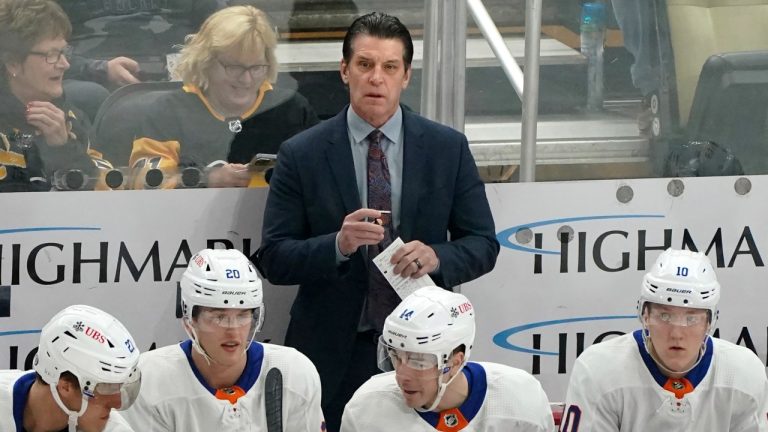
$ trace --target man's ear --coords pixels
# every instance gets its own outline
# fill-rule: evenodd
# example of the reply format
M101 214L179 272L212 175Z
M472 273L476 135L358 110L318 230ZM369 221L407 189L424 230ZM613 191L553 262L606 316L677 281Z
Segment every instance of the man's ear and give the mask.
M343 58L340 63L340 75L342 80L345 85L348 84L349 80L348 75L348 65Z
M66 397L71 394L75 393L79 394L80 390L76 385L69 380L63 378L59 378L57 385L57 389L59 393L62 397Z
M464 362L465 358L465 353L460 351L454 354L452 360L452 367L458 367Z
M408 87L411 77L413 68L410 64L405 72L404 80L402 84L402 89L404 90Z

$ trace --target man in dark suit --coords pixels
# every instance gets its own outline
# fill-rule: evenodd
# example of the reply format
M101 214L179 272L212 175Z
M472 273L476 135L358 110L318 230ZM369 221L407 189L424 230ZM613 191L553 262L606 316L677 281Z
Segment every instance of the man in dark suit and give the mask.
M429 274L437 285L448 289L481 276L494 268L499 246L485 190L463 134L412 113L399 105L401 91L410 83L413 46L409 32L397 18L381 13L372 13L354 20L345 37L340 71L343 82L349 86L351 104L338 115L282 143L271 183L263 223L262 244L256 261L264 276L273 284L300 284L299 292L291 310L291 319L285 341L308 356L319 370L323 388L323 406L330 431L338 430L343 407L358 387L377 371L376 350L383 320L400 301L390 286L382 287L380 273L370 260L382 244L399 236L406 243L390 257L396 273L413 279Z

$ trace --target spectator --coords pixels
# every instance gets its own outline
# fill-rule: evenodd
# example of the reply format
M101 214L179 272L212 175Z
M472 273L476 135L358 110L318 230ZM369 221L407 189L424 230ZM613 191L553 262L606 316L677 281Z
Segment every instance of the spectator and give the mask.
M0 191L19 191L50 190L53 173L58 170L77 169L93 176L98 165L107 164L98 159L92 160L88 153L88 122L84 115L65 100L62 88L62 76L69 67L67 56L71 52L66 42L71 32L71 26L65 14L57 4L49 0L5 0L0 3L0 59L4 69L0 76L0 183Z
M77 55L72 58L72 66L65 74L64 87L72 103L85 111L93 121L101 104L108 96L111 89L145 80L166 80L168 76L167 65L172 64L175 53L173 47L183 42L186 35L193 33L206 18L218 8L218 0L111 1L72 0L58 1L73 22L73 35L71 42Z
M247 165L257 153L277 153L280 143L302 130L319 122L305 98L294 92L274 87L270 83L276 79L278 66L275 58L276 37L264 13L252 6L235 6L220 10L206 20L197 34L188 36L175 71L184 82L183 89L169 94L148 109L146 117L133 145L130 164L137 176L133 187L142 187L143 172L149 168L159 168L171 174L180 168L197 167L208 171L208 187L245 187L253 180ZM177 182L170 174L162 187L175 187Z
M285 341L305 354L316 364L322 380L324 410L330 431L337 431L344 406L357 388L376 372L376 347L384 319L401 300L370 260L399 235L405 243L390 257L396 274L414 278L429 274L439 286L449 289L489 272L494 267L499 247L486 194L464 135L400 107L400 95L410 81L413 44L407 28L397 18L381 13L371 13L354 20L345 37L340 72L342 81L349 86L351 104L334 117L283 143L272 178L264 218L261 248L257 257L262 274L274 284L287 285L300 284ZM366 222L366 218L377 219L379 223Z
M712 265L703 253L669 249L662 253L643 280L637 309L643 329L589 347L577 359L572 372L566 398L566 409L561 424L561 432L622 431L768 431L768 382L764 366L756 355L748 349L711 336L717 319L720 288Z
M243 254L236 250L214 250L206 249L193 256L180 282L183 319L182 324L190 339L181 343L145 353L141 358L140 365L144 373L141 395L125 417L137 431L173 431L196 432L229 431L272 431L267 425L277 420L286 432L311 432L324 430L323 416L320 407L320 382L315 368L307 358L294 349L253 341L264 320L262 283L253 266ZM278 373L283 379L276 384L281 397L271 394L271 375ZM280 415L271 417L271 406L276 406Z
M127 409L137 396L141 383L141 374L137 367L139 351L131 335L117 319L94 307L78 305L68 307L56 314L42 329L38 350L33 363L34 373L10 370L0 371L0 431L46 431L129 432L133 431L121 417L111 411Z
M551 432L554 428L553 418L547 397L538 381L525 371L500 364L468 362L475 337L475 312L469 300L463 295L449 292L438 287L424 287L408 296L386 319L382 336L379 341L379 365L386 373L374 376L359 389L345 408L342 426L343 432L408 431L462 431Z
M656 16L653 1L623 0L611 0L615 16L623 35L625 48L633 56L634 61L630 69L631 76L634 87L640 90L643 96L642 105L642 111L638 118L638 128L642 134L651 135L653 116L651 110L652 96L658 94L660 87L660 79L658 46L656 34Z

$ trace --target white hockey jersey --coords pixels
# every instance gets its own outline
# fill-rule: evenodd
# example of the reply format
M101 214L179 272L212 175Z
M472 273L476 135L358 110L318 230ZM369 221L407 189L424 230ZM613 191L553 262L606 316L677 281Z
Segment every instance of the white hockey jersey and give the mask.
M706 351L698 365L681 380L667 379L644 348L641 330L591 346L578 357L572 372L566 398L566 407L561 424L561 432L653 431L696 432L768 432L768 381L764 367L758 357L748 349L723 340L708 338Z
M358 389L345 408L342 420L341 432L406 431L411 432L423 431L478 432L551 432L555 428L547 397L538 381L529 374L519 369L493 363L478 363L470 362L462 369L469 382L469 396L459 408L438 412L421 413L407 406L396 381L394 372L378 374L370 379Z
M142 384L138 399L123 415L135 430L144 432L165 431L203 432L266 431L265 400L265 376L271 368L278 368L282 373L282 424L284 432L325 431L325 424L320 405L320 380L315 367L305 356L292 348L253 342L247 352L248 359L245 369L233 388L242 393L233 402L215 397L217 390L210 387L203 379L191 358L192 342L188 340L180 344L142 353L139 364L142 372Z
M23 414L26 404L28 395L35 380L35 372L28 372L17 370L0 370L0 431L5 432L24 432L23 425ZM134 432L115 410L113 410L105 427L104 432Z

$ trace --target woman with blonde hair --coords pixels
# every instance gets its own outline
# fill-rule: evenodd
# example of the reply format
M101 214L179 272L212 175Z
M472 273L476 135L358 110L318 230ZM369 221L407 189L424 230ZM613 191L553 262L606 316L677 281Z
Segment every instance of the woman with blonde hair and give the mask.
M277 43L276 36L264 12L251 6L232 6L214 13L202 25L198 33L187 37L174 73L184 84L181 90L168 93L149 110L134 141L130 164L135 174L134 187L140 188L144 179L142 172L152 168L159 168L167 174L161 187L171 188L176 186L177 180L173 174L186 167L197 167L207 172L207 186L212 187L245 187L253 180L247 164L259 153L276 154L281 142L318 122L317 116L305 98L295 92L274 87L278 66L275 54Z

